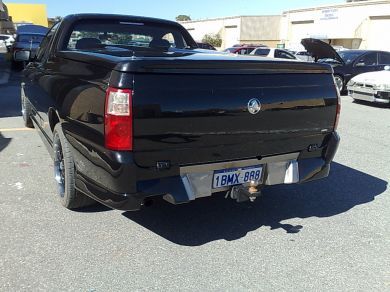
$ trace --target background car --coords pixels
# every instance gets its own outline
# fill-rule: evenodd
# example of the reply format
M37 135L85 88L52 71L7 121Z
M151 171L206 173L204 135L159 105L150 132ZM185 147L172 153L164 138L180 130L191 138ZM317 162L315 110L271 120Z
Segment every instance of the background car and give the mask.
M19 62L16 62L14 57L16 52L19 51L27 50L31 52L31 56L34 57L39 46L41 42L45 36L48 30L48 28L42 26L32 25L25 25L18 28L17 33L16 39L14 43L11 48L12 56L14 65Z
M197 42L198 47L202 49L211 50L216 50L216 48L211 45L207 43L199 42Z
M365 73L358 75L351 79L347 85L348 91L348 95L352 97L355 100L360 100L378 103L390 104L390 66L386 66L385 70L381 71Z
M308 38L310 39L303 39L301 43L305 48L314 58L316 62L328 63L333 66L335 81L340 92L344 92L346 88L346 84L355 76L363 73L384 70L385 66L390 65L390 52L369 50L346 50L337 52L332 46L320 40Z
M0 53L5 53L7 50L6 46L4 42L0 40Z
M282 49L272 48L260 47L255 49L249 54L252 55L267 57L276 58L288 59L297 60L297 57L291 53L286 50Z
M241 55L249 55L252 51L258 47L259 46L255 46L243 45L245 46L237 47L231 47L224 50L224 52L228 52Z
M311 55L311 54L306 51L299 51L295 53L295 55L297 58L297 59L308 62L314 62L314 58Z
M0 34L0 42L4 43L4 44L8 51L11 47L15 41L14 37L11 35Z

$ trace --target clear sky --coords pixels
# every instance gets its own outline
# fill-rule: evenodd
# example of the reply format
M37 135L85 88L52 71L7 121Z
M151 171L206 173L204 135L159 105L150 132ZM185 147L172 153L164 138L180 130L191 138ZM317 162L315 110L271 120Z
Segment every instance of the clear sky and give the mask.
M344 0L126 0L59 0L2 0L6 3L36 3L47 4L48 14L49 17L60 16L64 16L68 14L88 12L126 14L156 17L174 20L175 17L180 14L190 15L193 20L200 19L229 16L248 15L269 15L280 14L286 10L347 2Z

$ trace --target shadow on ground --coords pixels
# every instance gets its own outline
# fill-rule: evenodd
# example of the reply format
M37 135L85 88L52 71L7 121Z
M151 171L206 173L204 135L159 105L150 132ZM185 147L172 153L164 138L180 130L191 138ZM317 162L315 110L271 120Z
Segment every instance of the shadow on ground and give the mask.
M353 103L367 106L371 107L380 108L390 108L390 104L384 104L371 102L360 100L353 100Z
M1 133L0 131L0 152L2 151L8 146L12 139L10 138L5 138Z
M21 116L20 93L21 71L16 71L11 69L10 63L5 60L5 55L0 53L0 118Z
M387 182L367 174L337 163L333 163L331 175L327 179L300 185L286 185L270 187L265 190L263 196L254 203L248 203L238 204L231 200L224 199L223 195L216 195L212 197L197 200L189 204L174 206L161 200L156 201L153 206L138 212L124 212L124 216L157 234L174 243L187 246L198 246L213 241L223 239L230 241L244 237L249 232L265 226L275 229L283 228L287 233L298 233L304 226L295 226L288 224L283 224L282 221L293 218L326 217L334 216L345 212L356 206L370 202L387 189Z

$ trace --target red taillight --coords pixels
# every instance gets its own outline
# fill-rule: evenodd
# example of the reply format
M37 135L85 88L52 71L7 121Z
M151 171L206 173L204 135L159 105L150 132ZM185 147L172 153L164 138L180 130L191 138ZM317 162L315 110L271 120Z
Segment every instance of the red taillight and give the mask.
M338 95L337 98L337 102L336 117L334 126L334 130L336 131L339 123L340 114L341 110L341 99L339 94L336 95Z
M132 113L132 90L128 89L120 89L109 87L106 93L105 116L105 147L111 150L122 151L131 151L133 148L133 136Z

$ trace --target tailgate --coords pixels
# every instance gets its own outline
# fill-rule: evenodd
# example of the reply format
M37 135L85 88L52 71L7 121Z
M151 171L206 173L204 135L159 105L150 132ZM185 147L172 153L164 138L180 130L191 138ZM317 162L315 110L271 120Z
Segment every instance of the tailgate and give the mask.
M210 74L154 74L135 74L133 103L134 113L134 157L137 164L143 167L155 167L157 162L168 161L173 165L188 165L222 161L238 160L300 151L312 144L321 145L326 135L333 131L336 113L337 95L333 80L332 74L291 73L287 74L230 74L226 75ZM261 111L252 115L248 110L248 103L252 98L261 101Z

